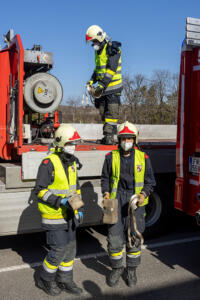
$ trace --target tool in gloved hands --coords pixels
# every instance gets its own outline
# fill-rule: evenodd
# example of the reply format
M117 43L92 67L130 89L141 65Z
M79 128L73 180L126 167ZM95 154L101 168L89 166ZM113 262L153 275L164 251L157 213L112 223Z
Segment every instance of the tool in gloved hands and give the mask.
M69 198L67 197L63 198L62 197L61 204L65 206L69 206L68 201Z
M83 222L83 212L75 210L74 215L75 213L75 217L79 222L79 224L82 224Z
M71 192L68 196L67 199L68 197L68 202L71 207L73 210L73 211L77 210L83 206L84 206L84 204L79 194L78 194L74 191L75 192Z
M100 98L102 96L104 89L104 88L101 84L97 84L99 85L95 88L91 83L93 81L89 81L86 85L87 90L90 95L95 98Z
M129 219L128 222L128 245L131 249L133 247L133 243L132 240L134 240L134 243L137 244L139 244L138 243L142 245L144 241L142 234L138 231L136 219L135 214L135 210L137 209L138 205L143 203L145 198L144 194L136 194L132 195L129 201L128 212ZM131 235L131 228L133 224L134 232L137 234Z
M116 199L112 199L110 198L110 194L109 192L105 192L103 196L102 204L103 210L103 223L106 224L116 224L118 220L118 200Z

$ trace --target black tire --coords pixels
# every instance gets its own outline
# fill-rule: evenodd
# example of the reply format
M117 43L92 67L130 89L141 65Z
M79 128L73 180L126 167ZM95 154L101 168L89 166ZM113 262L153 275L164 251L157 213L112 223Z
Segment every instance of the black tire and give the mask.
M158 194L154 192L154 193L151 194L149 198L149 203L146 207L145 227L146 227L144 235L146 236L144 237L153 237L157 236L161 233L161 229L162 217L161 219L163 207L162 202Z
M156 179L157 184L155 192L152 193L149 198L149 203L146 207L146 227L144 235L146 237L157 237L162 234L166 233L166 232L171 230L169 225L174 222L169 222L169 218L172 221L174 213L174 195L175 173L168 174L157 174Z

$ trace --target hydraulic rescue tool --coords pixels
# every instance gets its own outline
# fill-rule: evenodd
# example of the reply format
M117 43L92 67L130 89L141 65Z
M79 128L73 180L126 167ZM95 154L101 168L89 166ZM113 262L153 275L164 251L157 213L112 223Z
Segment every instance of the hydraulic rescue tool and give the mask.
M143 238L142 234L138 231L135 214L135 210L137 209L137 204L139 200L139 196L136 194L135 194L130 198L129 202L128 211L128 244L130 248L132 248L134 243L132 243L133 238L134 239L136 244L139 243L142 245L144 241ZM132 228L134 229L134 234L131 234Z

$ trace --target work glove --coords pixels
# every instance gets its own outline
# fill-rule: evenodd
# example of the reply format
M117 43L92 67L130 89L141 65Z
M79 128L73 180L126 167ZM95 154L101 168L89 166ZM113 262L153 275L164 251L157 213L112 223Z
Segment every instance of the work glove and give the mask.
M83 223L83 212L79 211L76 211L74 212L76 220L78 220L79 225Z
M111 198L110 197L110 193L109 192L105 192L103 196L103 200Z
M86 87L89 94L93 97L94 97L95 89L93 85L87 84L86 83Z
M139 198L138 203L139 206L143 204L145 200L145 196L144 193L140 193L139 195L138 193Z
M92 86L94 82L92 81L94 80L89 80L86 84L86 86L89 86L87 85Z
M94 93L94 98L100 98L102 95L104 91L104 87L100 84L97 84L99 85L95 88Z
M69 206L68 201L69 198L65 197L66 198L62 198L61 203L63 205L68 207Z

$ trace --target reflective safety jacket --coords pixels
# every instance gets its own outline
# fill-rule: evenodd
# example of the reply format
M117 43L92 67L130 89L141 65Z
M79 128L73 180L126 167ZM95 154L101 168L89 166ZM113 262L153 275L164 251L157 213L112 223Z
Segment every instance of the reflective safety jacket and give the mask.
M95 64L96 66L94 71L94 75L95 79L99 84L103 85L105 89L104 94L116 93L121 91L122 89L122 84L121 63L121 52L120 48L115 48L114 53L112 53L112 50L108 51L109 48L112 49L112 46L111 46L107 43L106 42L103 48L99 53L99 51L95 51ZM114 61L114 60L116 56L117 61ZM120 43L117 44L121 45ZM116 43L118 42L113 42Z
M134 165L134 169L135 189L135 193L138 194L142 191L144 185L145 165L145 153L137 149L135 149ZM117 190L120 177L120 154L119 150L113 150L112 153L112 168L111 187L111 198L116 198ZM148 197L146 197L144 202L141 206L148 204Z
M53 174L52 173L54 179L52 183L48 185L48 187L39 191L38 195L38 208L41 213L42 217L42 224L52 227L61 227L58 225L62 225L67 223L67 210L66 206L62 205L57 206L57 207L50 205L47 201L52 195L57 196L58 200L59 199L67 197L70 192L75 191L80 194L80 190L78 190L76 185L77 181L77 168L75 160L72 165L68 166L68 179L66 173L62 164L61 160L57 154L53 153L46 157L44 162L50 160L53 165L54 169Z

